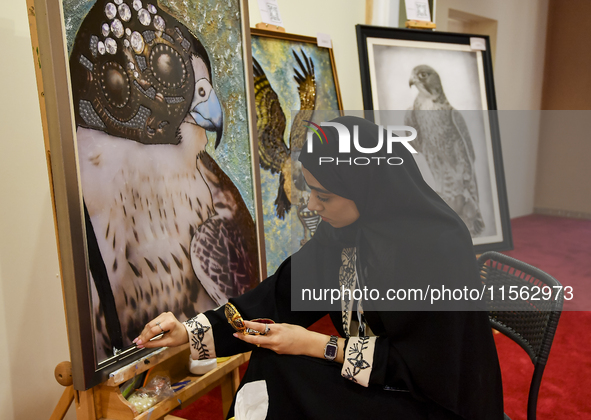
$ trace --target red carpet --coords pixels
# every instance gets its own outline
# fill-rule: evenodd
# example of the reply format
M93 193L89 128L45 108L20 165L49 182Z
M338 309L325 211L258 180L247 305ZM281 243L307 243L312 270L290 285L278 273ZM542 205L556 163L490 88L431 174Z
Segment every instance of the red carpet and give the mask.
M591 312L571 311L566 310L562 313L540 389L537 414L539 420L591 419ZM564 285L568 284L574 287L575 300L582 297L588 310L591 294L591 267L588 262L591 251L591 221L536 215L532 215L512 220L512 229L515 249L506 254L540 268L559 280ZM496 334L495 338L502 369L505 400L505 410L512 420L526 420L527 395L533 369L531 361L524 351L512 341L501 334ZM565 302L565 309L573 306Z
M556 278L564 285L573 285L576 300L586 308L591 307L591 265L588 260L591 255L591 221L535 215L512 219L514 250L506 254L542 269ZM538 404L538 420L591 420L591 312L563 311L541 386ZM514 420L526 420L527 397L533 366L527 354L515 343L501 334L496 334L495 339L502 368L506 413ZM174 411L174 415L190 420L222 420L221 395L218 388L185 409ZM330 334L335 330L329 318L325 317L313 326L314 330ZM564 309L573 308L573 303L566 302Z

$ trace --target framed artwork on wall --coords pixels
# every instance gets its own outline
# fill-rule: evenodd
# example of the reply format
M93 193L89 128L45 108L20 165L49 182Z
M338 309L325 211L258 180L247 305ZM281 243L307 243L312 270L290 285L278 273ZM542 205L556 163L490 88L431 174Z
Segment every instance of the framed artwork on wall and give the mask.
M489 40L484 36L356 25L360 61L364 108L375 111L376 122L382 124L411 126L417 130L417 136L412 145L417 152L414 156L425 180L465 222L472 236L475 252L480 253L490 250L507 250L512 248L512 241L502 158Z
M131 342L147 322L162 312L172 311L181 321L218 306L256 285L265 273L264 244L261 226L257 144L252 142L254 127L251 83L250 38L246 3L242 0L185 2L173 0L41 0L44 24L38 24L40 36L52 41L41 45L44 57L43 78L46 93L52 178L74 381L76 389L86 389L106 379L110 372L145 355L147 350L137 350Z
M254 85L258 143L267 265L268 272L274 272L285 258L311 238L321 218L306 208L309 193L302 178L296 157L306 139L307 127L325 111L340 111L342 106L334 56L332 48L318 47L316 38L251 28Z

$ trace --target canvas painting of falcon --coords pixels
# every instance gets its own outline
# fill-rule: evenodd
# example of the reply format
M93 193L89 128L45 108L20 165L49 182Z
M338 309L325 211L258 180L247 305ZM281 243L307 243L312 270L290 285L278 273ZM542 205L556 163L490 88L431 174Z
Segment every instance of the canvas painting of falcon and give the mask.
M318 47L315 38L252 29L251 33L257 133L261 181L267 266L268 272L274 272L281 262L312 236L319 221L319 217L307 209L308 191L297 163L297 156L306 140L306 121L315 121L324 114L319 111L338 110L342 108L332 49Z
M124 0L66 1L63 6L67 21L71 79L81 188L85 217L96 357L99 362L127 348L148 321L164 311L172 311L181 321L226 303L228 298L240 295L258 283L260 269L255 226L254 199L246 99L246 81L237 1L226 2L222 5L214 1L200 1L197 9L176 1Z
M418 92L411 108L406 114L404 123L417 129L417 138L414 144L425 159L434 181L432 186L440 195L461 217L474 238L482 235L486 226L481 213L475 167L475 154L469 130L463 115L450 104L445 94L440 76L433 68L427 65L418 65L413 69L408 86L416 86Z
M486 109L480 94L475 52L445 51L445 56L439 51L431 55L429 50L377 45L373 48L374 56L381 64L375 68L376 80L387 85L389 94L380 94L378 101L379 110L406 110L397 114L402 124L414 127L417 131L417 138L413 144L419 153L416 158L427 182L465 222L474 239L496 234L497 226L493 213L487 213L492 207L492 189L490 185L490 163L487 158L485 145L486 135L480 110ZM403 81L392 76L393 72L396 76L406 73ZM454 59L458 64L452 67ZM404 95L399 94L403 89Z
M418 137L411 143L418 153L413 156L425 180L463 220L471 234L475 247L480 250L505 249L511 243L508 210L496 117L488 112L496 106L490 72L490 52L471 49L469 35L441 33L423 33L402 29L366 27L360 24L357 29L363 80L364 107L376 111L376 122L385 125L407 125L416 129Z

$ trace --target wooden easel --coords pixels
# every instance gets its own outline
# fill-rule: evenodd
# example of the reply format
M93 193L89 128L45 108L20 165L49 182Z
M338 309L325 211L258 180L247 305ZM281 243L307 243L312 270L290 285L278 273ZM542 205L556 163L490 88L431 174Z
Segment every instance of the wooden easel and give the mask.
M217 367L211 371L201 376L196 376L189 373L186 366L189 355L189 348L188 344L175 349L169 349L174 355L159 363L158 358L154 357L153 363L158 363L152 373L168 376L172 383L183 381L190 381L187 385L172 396L160 402L141 414L122 396L119 385L128 380L139 372L133 364L117 371L117 375L113 376L109 380L86 391L77 391L73 389L70 362L63 362L57 365L55 372L56 380L66 387L49 420L62 420L73 401L75 403L77 420L97 420L101 419L118 420L174 420L179 418L168 414L173 410L186 407L218 386L221 386L223 416L227 415L240 382L238 367L250 359L250 353L236 355L218 363Z

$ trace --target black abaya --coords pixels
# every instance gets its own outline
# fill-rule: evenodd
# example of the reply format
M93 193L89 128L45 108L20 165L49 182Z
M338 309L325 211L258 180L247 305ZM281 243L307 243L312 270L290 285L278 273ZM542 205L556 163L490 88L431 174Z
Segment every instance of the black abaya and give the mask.
M216 358L253 350L249 367L241 385L260 380L266 380L269 397L268 419L344 419L397 418L413 420L502 419L503 415L500 375L490 329L484 314L476 312L438 313L372 312L366 313L368 325L378 336L375 359L381 361L373 367L369 387L364 387L341 377L341 364L303 356L278 355L269 350L255 347L233 337L234 330L227 321L222 307L204 314L212 327ZM294 312L290 311L291 277L291 259L287 259L275 274L261 283L257 288L231 300L245 319L270 318L277 322L288 323L308 327L326 314L322 312ZM402 355L406 353L408 345L416 351L416 346L426 346L433 358L423 361L424 367L409 366ZM451 317L464 324L483 324L481 329L470 326L472 337L458 337L454 331L462 330L455 325L444 325ZM454 341L465 342L466 353L457 355L451 360L442 360L446 355L445 346L456 347ZM436 336L416 338L424 329L422 323L431 323L434 331L441 331ZM445 407L453 407L459 401L468 402L462 409L475 415L462 416ZM456 388L457 377L449 382L444 374L455 370L461 376L465 375L461 388ZM330 314L338 331L343 335L340 312ZM417 377L422 384L426 377L433 384L424 391L415 381ZM450 385L457 396L457 401L439 402L450 394ZM481 380L474 379L474 371L479 373Z
M308 326L330 311L331 319L342 337L349 337L344 365L300 356L283 356L255 348L245 381L266 380L269 393L269 418L382 418L503 420L502 384L496 351L486 312L475 311L469 302L452 308L444 305L431 306L427 303L417 306L417 302L377 303L363 301L365 321L376 337L370 337L370 354L356 359L359 368L354 372L345 370L353 357L353 346L366 338L350 335L343 319L354 314L350 310L341 312L340 302L332 308L320 303L312 311L292 311L293 297L300 296L297 288L339 288L344 254L350 252L357 285L384 290L389 287L404 288L420 288L445 286L449 288L481 287L470 234L462 221L424 181L411 155L401 143L394 143L392 151L405 162L398 166L377 165L360 167L319 165L318 156L338 156L339 135L333 127L324 127L328 141L315 145L315 153L308 153L304 147L299 158L303 165L328 191L355 202L360 215L355 223L340 229L334 228L325 222L321 222L314 237L280 267L274 275L246 294L231 300L245 319L270 318L277 322ZM233 330L226 320L222 308L198 316L186 324L191 336L193 354L202 357L226 356L254 349L249 345L233 337ZM375 124L358 118L342 117L334 120L352 132L357 125L361 146L368 148L376 145L379 131ZM352 148L349 157L363 157Z

